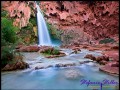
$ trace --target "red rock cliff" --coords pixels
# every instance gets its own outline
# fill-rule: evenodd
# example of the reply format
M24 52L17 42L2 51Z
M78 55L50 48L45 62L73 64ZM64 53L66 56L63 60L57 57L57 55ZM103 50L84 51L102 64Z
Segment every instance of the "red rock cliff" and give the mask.
M93 41L97 41L104 38L114 38L117 42L118 40L118 33L119 21L118 23L119 17L119 2L117 1L92 1L94 2L86 1L49 1L42 1L41 3L40 1L40 6L45 12L47 21L50 23L51 23L57 27L59 29L63 30L71 36L73 35L74 38L73 39L81 42L84 41L88 41L92 40Z
M28 22L29 24L29 20L32 14L34 17L35 15L32 9L35 9L36 8L34 2L30 1L25 1L27 2L23 1L2 1L2 9L8 11L9 17L14 18L13 26L14 24L14 26L18 26L19 28L27 26ZM31 4L32 8L30 6Z
M112 38L118 41L118 33L119 21L118 23L119 17L119 2L117 1L91 1L93 2L87 1L41 1L40 4L40 6L42 10L45 14L45 18L47 21L48 22L55 26L58 30L63 30L64 33L61 34L61 39L62 41L70 43L74 41L78 42L79 40L80 44L82 42L98 41L101 39L108 38ZM20 28L28 25L31 15L35 16L34 11L36 7L35 8L35 3L32 1L2 1L2 9L6 10L9 12L9 16L15 19L13 24L16 26L19 26Z

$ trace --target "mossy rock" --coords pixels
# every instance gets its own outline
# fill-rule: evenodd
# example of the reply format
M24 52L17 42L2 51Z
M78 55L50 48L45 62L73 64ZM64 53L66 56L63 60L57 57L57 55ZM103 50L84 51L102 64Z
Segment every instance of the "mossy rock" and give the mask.
M114 43L116 41L114 39L110 38L106 38L104 39L99 41L99 44L103 44L110 43Z

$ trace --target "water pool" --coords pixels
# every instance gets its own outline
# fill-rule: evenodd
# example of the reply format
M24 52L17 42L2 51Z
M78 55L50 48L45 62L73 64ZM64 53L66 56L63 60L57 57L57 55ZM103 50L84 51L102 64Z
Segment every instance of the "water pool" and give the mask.
M25 70L13 72L8 72L2 73L2 83L1 81L2 86L2 90L5 89L53 89L51 90L56 89L54 90L61 89L69 89L76 90L74 89L85 90L93 90L93 87L85 85L86 84L82 85L81 84L80 80L84 79L86 80L97 81L101 81L105 79L110 80L114 80L118 82L118 78L120 78L116 76L112 76L107 74L100 71L98 67L94 65L96 63L87 63L79 66L75 66L63 68L64 67L59 68L53 67L45 69L35 70ZM74 79L70 79L66 77L66 71L68 71L71 70L79 72L82 76L77 77ZM116 86L111 86L104 89L104 88L101 90L115 90L114 87ZM96 85L98 86L99 89L100 87L100 85Z

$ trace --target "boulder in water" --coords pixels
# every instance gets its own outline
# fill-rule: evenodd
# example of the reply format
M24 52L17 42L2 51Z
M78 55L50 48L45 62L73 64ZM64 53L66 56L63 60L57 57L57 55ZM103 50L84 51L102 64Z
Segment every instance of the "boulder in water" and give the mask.
M69 70L65 72L65 77L68 79L77 79L82 76L84 76L79 72L81 71L75 70Z
M73 66L77 65L74 63L70 63L66 64L58 63L60 64L56 64L55 67L64 67Z
M98 56L97 58L96 56L96 61L99 62L103 60L105 61L109 61L109 57L105 56Z
M88 54L83 58L88 58L92 60L96 60L96 59L92 54Z
M2 71L6 71L19 70L24 69L29 67L29 65L21 60L18 60L18 61L14 63L10 63L5 66L2 70Z

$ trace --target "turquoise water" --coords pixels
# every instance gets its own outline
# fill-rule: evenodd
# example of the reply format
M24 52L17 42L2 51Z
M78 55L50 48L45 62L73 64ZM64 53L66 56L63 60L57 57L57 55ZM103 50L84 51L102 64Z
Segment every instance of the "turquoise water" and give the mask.
M63 42L58 39L54 38L51 37L52 45L55 46L60 46L62 43Z
M67 54L65 55L67 56L56 58L50 58L52 59L45 58L38 53L37 52L31 53L23 53L24 57L24 61L28 63L30 66L30 68L25 70L8 72L2 72L1 79L1 86L2 90L7 89L20 89L18 90L25 89L39 89L44 90L48 89L55 90L62 89L67 90L65 89L76 90L74 89L81 90L93 90L94 86L92 85L87 86L86 84L81 85L81 83L80 81L84 79L85 80L93 82L101 82L106 79L109 80L113 80L117 82L118 82L119 77L115 76L112 76L100 71L99 70L99 65L93 62L86 63L82 64L79 62L88 61L88 59L84 58L87 53L92 54L96 56L102 55L100 51L94 51L94 52L86 50L87 49L82 49L80 50L82 51L77 54L69 54L73 51L69 49L60 49ZM114 85L107 86L103 85L103 89L100 89L100 85L97 85L98 90L116 90ZM65 67L55 67L56 64L65 64L76 63L77 66ZM34 68L37 66L47 66L49 65L53 65L54 66L49 68L36 70Z
M85 90L92 90L94 89L90 86L87 87L87 85L81 85L81 84L80 80L84 79L86 80L97 81L101 81L105 79L118 81L118 77L112 76L102 72L100 72L97 66L94 66L94 63L88 63L78 66L62 68L57 68L53 67L45 69L37 70L24 71L20 71L8 73L2 73L2 89L53 89L69 89L76 90L74 89ZM68 70L73 70L78 72L83 75L73 79L68 79L66 76L66 71L70 71ZM116 90L112 88L115 86L111 86L105 89L104 88L101 90ZM98 86L99 89L100 87L100 85L96 85Z

